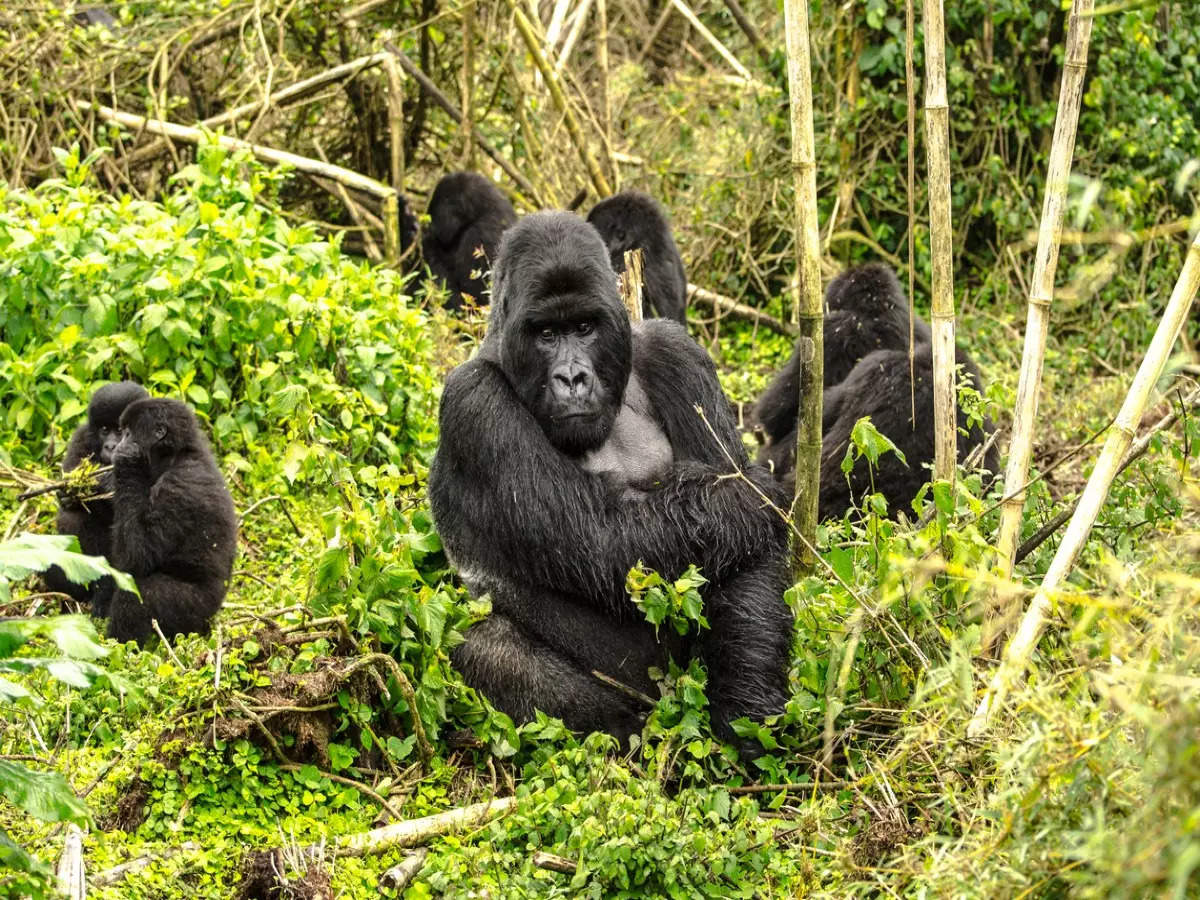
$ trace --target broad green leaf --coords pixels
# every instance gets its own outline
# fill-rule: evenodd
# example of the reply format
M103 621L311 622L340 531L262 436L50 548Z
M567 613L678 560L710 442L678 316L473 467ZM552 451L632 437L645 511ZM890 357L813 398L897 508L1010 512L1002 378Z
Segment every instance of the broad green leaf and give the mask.
M37 772L9 760L0 760L0 793L16 806L40 821L55 822L69 821L84 825L88 823L89 813L85 804L77 797L61 774Z

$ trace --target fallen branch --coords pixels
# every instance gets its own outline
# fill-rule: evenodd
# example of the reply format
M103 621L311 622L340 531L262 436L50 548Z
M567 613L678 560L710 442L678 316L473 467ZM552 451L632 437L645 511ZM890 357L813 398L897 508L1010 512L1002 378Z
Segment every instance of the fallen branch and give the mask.
M416 819L399 822L357 834L338 837L333 840L333 851L335 856L357 856L383 853L393 849L420 845L431 838L452 832L477 827L506 812L515 804L516 798L508 797L475 804ZM316 852L315 846L309 849Z
M798 327L790 323L783 322L760 310L689 283L687 287L687 297L689 302L702 304L720 314L725 314L755 323L787 336L794 337L799 333Z
M1180 406L1161 419L1144 435L1131 446L1117 470L1117 476L1147 451L1155 435L1173 425L1183 414L1200 405L1200 389L1196 389L1181 401ZM1068 507L1059 513L1019 546L1015 556L1015 563L1020 563L1031 553L1069 520L1078 506L1080 500L1076 498Z
M424 865L429 851L425 848L419 848L398 864L386 870L380 878L380 888L391 892L393 896L399 896Z
M423 92L436 102L452 119L456 124L463 124L463 116L457 108L435 84L416 65L411 62L397 46L390 41L384 40L384 47L397 58L402 69L416 81ZM477 146L502 168L505 172L525 193L535 208L541 205L538 192L530 182L513 165L510 161L491 146L478 131L474 123L469 123L470 133Z
M532 861L535 867L559 872L565 874L574 874L577 870L577 863L570 859L541 851L533 853Z
M77 825L71 824L68 829L63 851L56 873L58 891L68 900L83 900L86 896L82 842L82 832Z
M168 847L156 852L147 853L99 873L89 879L90 884L94 887L101 887L113 885L121 881L129 874L140 870L157 861L163 861L178 855L191 852L199 849L199 845L192 841L188 841L177 847Z

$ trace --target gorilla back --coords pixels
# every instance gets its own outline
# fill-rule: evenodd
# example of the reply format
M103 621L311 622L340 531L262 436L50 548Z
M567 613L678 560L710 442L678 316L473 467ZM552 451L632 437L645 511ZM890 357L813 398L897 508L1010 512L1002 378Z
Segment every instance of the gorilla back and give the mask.
M121 439L113 454L115 481L113 540L113 565L133 576L142 597L118 590L111 601L109 637L142 642L153 633L152 619L166 637L188 632L206 632L228 589L236 546L237 525L232 499L192 411L185 404L169 399L144 399L131 404L121 416Z
M441 438L430 474L430 501L443 542L473 594L491 593L493 614L470 629L453 658L468 682L520 722L539 708L579 730L603 729L623 737L639 728L641 709L591 674L594 669L644 691L653 689L645 668L663 664L668 653L699 655L709 668L714 724L728 737L730 721L744 714L758 719L783 709L792 620L781 595L786 586L786 527L779 516L765 507L755 488L779 496L767 472L748 465L729 406L707 355L677 323L651 319L633 330L619 298L605 247L594 229L570 213L540 213L525 218L505 234L497 260L490 328L478 355L449 374L440 405ZM625 593L626 574L640 561L673 579L695 562L710 581L704 597L711 629L699 638L662 644ZM730 478L730 457L746 470L747 479ZM635 491L614 491L612 487L647 481Z
M625 191L601 201L589 212L587 220L600 234L609 250L611 264L615 272L622 273L625 267L624 252L640 248L643 252L643 315L669 318L684 324L687 295L685 270L666 215L661 206L649 195L635 191Z
M432 274L444 282L451 294L446 306L450 309L460 309L467 294L479 305L488 303L486 274L495 258L502 232L516 221L516 214L510 202L488 178L473 172L458 172L444 175L436 185L429 203L430 226L423 239L422 254Z

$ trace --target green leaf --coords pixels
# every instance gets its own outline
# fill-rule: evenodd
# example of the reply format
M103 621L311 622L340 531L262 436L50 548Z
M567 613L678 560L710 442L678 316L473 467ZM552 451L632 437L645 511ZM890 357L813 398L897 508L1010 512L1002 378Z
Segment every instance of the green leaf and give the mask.
M8 760L0 760L0 791L8 800L28 814L42 821L51 822L71 821L86 826L90 817L86 805L77 797L61 774L38 772Z

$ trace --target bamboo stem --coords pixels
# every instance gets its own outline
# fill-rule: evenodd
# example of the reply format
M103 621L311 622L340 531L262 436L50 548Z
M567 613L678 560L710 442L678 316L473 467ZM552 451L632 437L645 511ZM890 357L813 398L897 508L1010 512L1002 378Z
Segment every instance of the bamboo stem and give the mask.
M942 0L924 0L923 23L925 42L926 79L926 130L930 215L932 271L932 354L933 360L935 449L934 478L952 484L955 477L957 453L953 271L953 234L951 218L951 188L949 138L949 115L946 82L943 5Z
M915 270L915 155L916 133L915 121L916 115L914 49L915 19L914 0L905 0L905 55L907 122L907 200L908 226L908 305L909 323L908 354L910 374L910 403L911 421L916 422L915 389L915 297L914 292Z
M388 53L383 53L383 66L388 84L388 99L390 158L390 170L392 186L398 195L403 195L404 191L406 170L404 152L403 127L403 75L394 56Z
M515 798L508 796L412 820L408 820L388 825L363 833L340 836L333 841L335 856L357 856L382 853L397 848L416 846L433 837L455 831L476 827L509 810L515 802Z
M798 381L799 401L796 447L794 526L798 539L793 539L792 568L798 578L812 570L817 526L821 440L823 365L823 310L820 269L820 239L818 218L808 11L808 0L785 0L784 7L791 127L792 161L795 196L795 225L798 254L799 291L793 311L793 324L798 325L801 363Z
M462 8L463 28L462 105L462 131L463 147L466 158L466 168L473 171L476 167L474 133L474 110L473 97L475 74L474 52L476 7L475 0L468 0Z
M751 74L711 31L707 28L689 7L681 0L671 0L671 3L697 31L735 71L742 78L749 83L755 81Z
M601 125L603 140L609 167L609 172L613 180L614 188L619 189L620 173L613 156L612 129L612 110L610 84L610 67L608 49L609 32L608 27L607 0L597 0L597 53L600 72L599 89L601 93Z
M1007 579L1012 577L1025 499L1025 484L1030 463L1050 314L1078 121L1082 98L1092 22L1093 0L1075 0L1070 11L1063 72L1052 148L1050 156L1034 267L1028 299L1025 338L1004 487L1004 493L997 545L1001 577Z
M530 22L517 5L516 0L507 0L514 16L515 23L535 64L545 81L555 105L563 117L568 130L595 189L599 197L608 197L612 192L607 179L589 148L578 121L563 92L559 81L544 54Z
M643 252L641 248L635 248L624 252L624 270L619 279L619 284L621 296L633 323L643 322L643 294L644 290L643 271Z
M1200 284L1200 235L1199 231L1191 244L1181 273L1145 356L1135 376L1098 459L1040 587L1031 602L968 726L968 737L975 738L986 732L996 711L1003 707L1012 686L1025 671L1044 628L1053 599L1078 559L1123 459L1132 441L1153 389L1187 319Z

